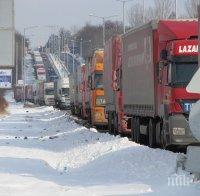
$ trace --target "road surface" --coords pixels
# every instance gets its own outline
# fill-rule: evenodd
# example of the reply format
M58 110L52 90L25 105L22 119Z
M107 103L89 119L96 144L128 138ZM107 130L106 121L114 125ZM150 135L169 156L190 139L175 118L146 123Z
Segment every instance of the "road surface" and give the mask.
M162 196L181 195L200 195L200 184L192 182L189 174L181 172L175 175L176 160L177 154L171 152L158 149L153 149L130 142L127 138L116 137L103 133L99 133L94 129L88 129L77 124L67 115L63 112L54 109L50 107L24 108L23 105L10 102L9 111L9 115L0 118L0 195L5 196L55 196L78 195L84 196L97 195L157 195ZM188 184L175 183L175 179L185 179Z

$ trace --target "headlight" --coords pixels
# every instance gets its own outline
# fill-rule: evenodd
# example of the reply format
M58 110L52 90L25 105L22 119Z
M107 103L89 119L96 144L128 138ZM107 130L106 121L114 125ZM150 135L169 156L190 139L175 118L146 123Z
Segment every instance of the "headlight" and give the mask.
M104 97L97 97L96 100L96 105L99 106L103 106L107 103L106 102Z
M173 135L180 135L178 136L182 135L185 135L185 128L179 128L175 127L174 129L173 127Z

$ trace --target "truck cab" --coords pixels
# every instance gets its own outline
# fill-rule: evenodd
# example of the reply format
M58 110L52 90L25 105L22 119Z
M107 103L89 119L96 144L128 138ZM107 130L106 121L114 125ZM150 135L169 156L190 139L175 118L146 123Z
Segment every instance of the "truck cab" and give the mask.
M50 106L54 106L55 104L54 88L54 83L52 82L48 82L50 83L44 83L44 99L45 105Z
M91 113L91 119L92 125L99 126L107 126L107 120L105 116L105 97L104 92L103 77L104 65L103 61L104 51L102 50L97 50L96 52L95 50L92 60L92 64L90 74L91 72L90 79L91 84L90 87L91 88L90 95L91 99L90 103Z
M70 106L69 89L69 79L67 76L66 78L62 78L57 80L55 83L55 92L56 96L55 97L56 105L61 109L68 109Z
M166 143L173 144L178 144L187 145L192 143L196 143L197 141L192 135L189 126L188 120L191 108L193 104L197 102L200 98L200 94L191 93L187 92L186 88L192 78L198 69L198 38L194 36L187 39L179 40L173 40L168 42L166 47L167 48L161 51L161 56L162 60L159 66L159 81L160 103L160 108L159 112L163 117L164 125L168 131L164 137Z

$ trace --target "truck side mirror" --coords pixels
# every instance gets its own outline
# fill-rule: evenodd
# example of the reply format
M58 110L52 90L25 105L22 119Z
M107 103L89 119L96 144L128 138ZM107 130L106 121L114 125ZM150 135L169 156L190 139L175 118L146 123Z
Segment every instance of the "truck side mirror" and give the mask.
M167 56L168 54L167 50L162 50L160 54L160 58L163 60L167 60Z

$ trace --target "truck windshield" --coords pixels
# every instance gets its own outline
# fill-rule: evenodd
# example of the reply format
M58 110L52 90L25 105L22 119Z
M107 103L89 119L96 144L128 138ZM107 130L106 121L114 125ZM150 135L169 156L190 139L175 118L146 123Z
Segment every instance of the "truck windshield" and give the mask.
M54 89L46 89L45 92L46 95L54 95Z
M173 65L172 72L173 74L172 79L173 85L178 86L187 86L191 80L193 76L197 70L198 68L198 64L196 63L176 63Z
M96 63L103 63L103 54L99 53L100 54L96 54Z
M103 74L99 73L101 74L97 73L99 74L95 74L95 87L98 88L103 88Z
M62 88L62 95L69 95L69 89L67 88Z

